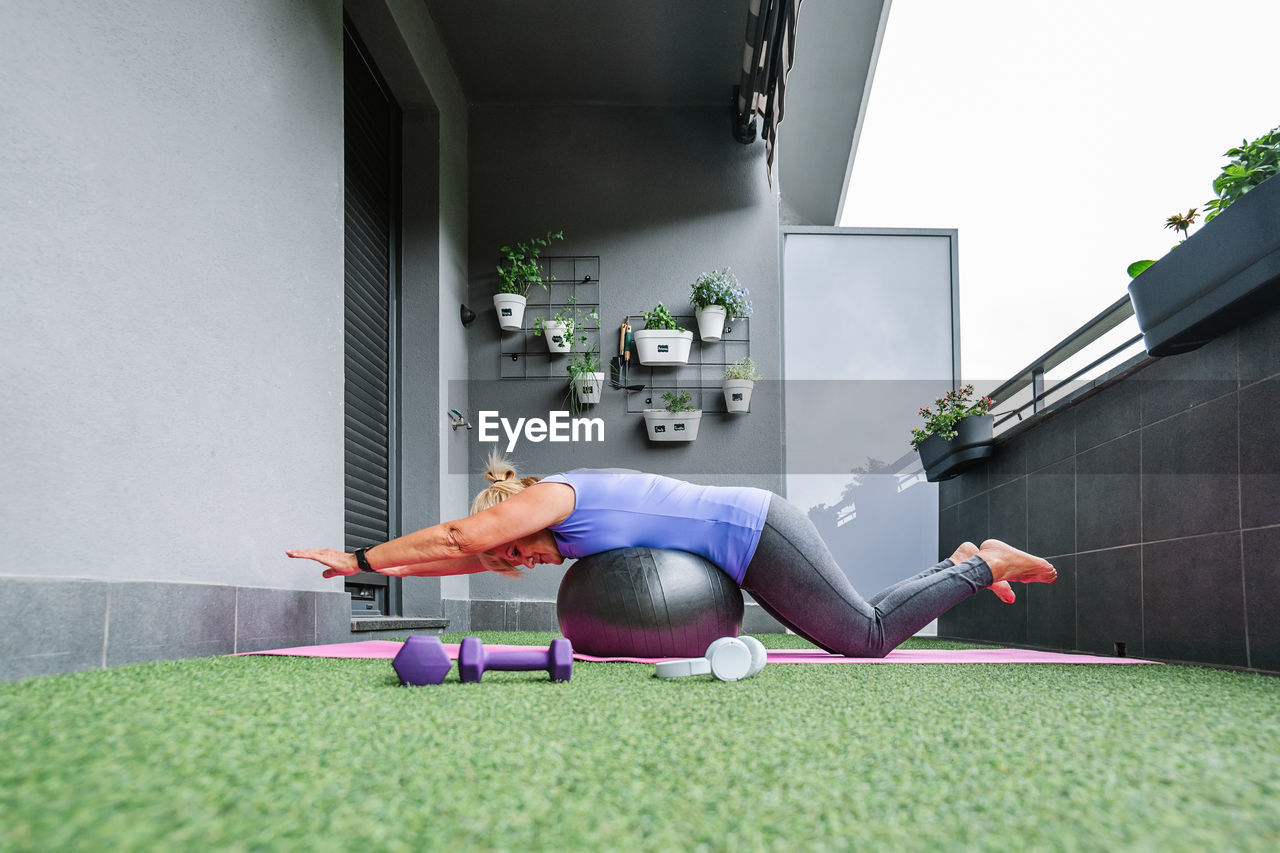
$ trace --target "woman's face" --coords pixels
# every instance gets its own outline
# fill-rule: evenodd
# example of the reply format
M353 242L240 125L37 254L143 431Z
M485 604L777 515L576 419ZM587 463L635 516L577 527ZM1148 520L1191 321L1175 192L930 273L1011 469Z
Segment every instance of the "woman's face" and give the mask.
M514 568L520 566L531 569L536 565L544 563L556 565L562 564L564 559L557 546L553 534L547 529L504 544L490 550L489 554Z

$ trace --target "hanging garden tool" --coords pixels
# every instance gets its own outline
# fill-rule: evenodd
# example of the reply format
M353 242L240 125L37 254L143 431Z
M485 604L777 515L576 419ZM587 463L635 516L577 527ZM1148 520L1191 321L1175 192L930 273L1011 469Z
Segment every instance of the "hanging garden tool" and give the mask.
M619 335L619 353L611 359L612 365L612 372L611 383L612 387L633 391L643 390L644 385L629 385L629 364L632 341L632 329L627 316L621 325Z

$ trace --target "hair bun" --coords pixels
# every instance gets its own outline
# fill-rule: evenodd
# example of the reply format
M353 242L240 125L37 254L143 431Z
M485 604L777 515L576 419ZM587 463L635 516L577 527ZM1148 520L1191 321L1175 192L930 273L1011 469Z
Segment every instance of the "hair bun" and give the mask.
M488 460L488 466L484 476L492 483L502 482L516 478L517 473L514 467L496 449L490 452Z

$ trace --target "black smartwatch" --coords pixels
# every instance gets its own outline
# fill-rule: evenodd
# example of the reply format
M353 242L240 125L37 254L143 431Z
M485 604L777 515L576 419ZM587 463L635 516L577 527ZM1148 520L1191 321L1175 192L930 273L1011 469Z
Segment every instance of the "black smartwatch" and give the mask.
M368 561L366 554L368 549L375 546L367 546L356 549L354 553L359 569L364 572L377 573L371 566Z

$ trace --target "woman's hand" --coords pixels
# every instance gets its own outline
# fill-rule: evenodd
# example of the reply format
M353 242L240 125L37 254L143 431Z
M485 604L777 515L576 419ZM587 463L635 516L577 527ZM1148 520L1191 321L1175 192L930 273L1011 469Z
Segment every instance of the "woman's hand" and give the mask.
M327 567L322 576L328 578L339 576L348 576L360 573L360 569L354 555L332 549L300 549L287 551L286 556L297 559L311 559Z

